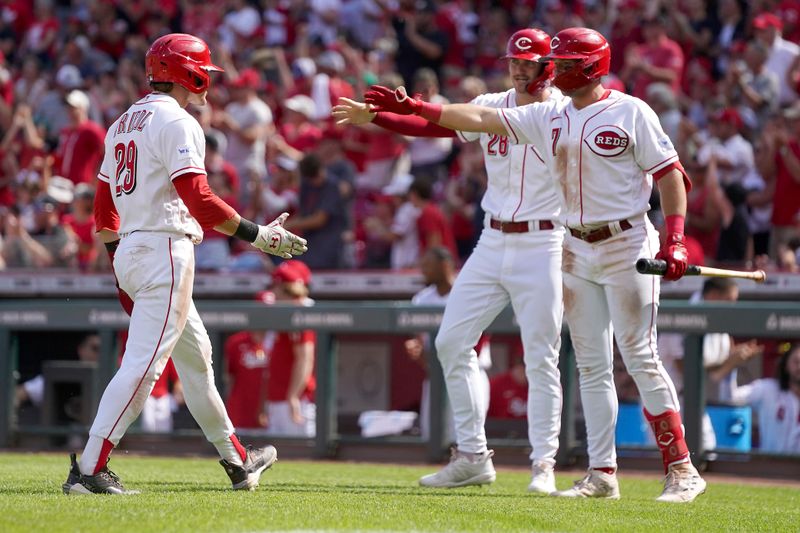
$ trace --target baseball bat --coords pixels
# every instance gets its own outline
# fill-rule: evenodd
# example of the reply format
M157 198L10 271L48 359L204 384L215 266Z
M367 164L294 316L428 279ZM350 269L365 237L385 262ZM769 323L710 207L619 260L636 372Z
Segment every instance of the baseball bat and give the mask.
M709 267L689 264L685 275L690 275L731 278L746 279L752 280L759 283L763 283L766 279L766 274L763 270L749 271L741 271ZM636 263L636 269L639 273L653 275L664 275L667 270L667 263L663 260L657 259L639 258Z

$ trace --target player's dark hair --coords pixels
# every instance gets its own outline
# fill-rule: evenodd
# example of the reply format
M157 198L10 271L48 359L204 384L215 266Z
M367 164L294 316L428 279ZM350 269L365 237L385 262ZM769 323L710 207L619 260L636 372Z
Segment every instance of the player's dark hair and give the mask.
M206 151L211 150L215 152L219 151L219 141L214 135L206 134L205 137Z
M708 277L703 284L702 293L705 296L712 292L717 292L724 293L736 287L737 285L735 281L729 278Z
M430 183L427 179L416 178L412 183L409 188L409 192L413 192L417 194L421 199L426 200L430 200L433 194L432 187Z
M776 376L778 380L780 389L784 391L789 390L790 382L790 378L788 368L788 361L792 354L800 349L800 343L793 343L790 347L781 357L778 362L776 369Z
M169 93L173 90L174 86L173 82L150 82L150 87L155 91L163 93Z
M321 161L318 156L312 153L307 155L301 159L298 165L300 175L305 178L316 178L320 173L322 166Z

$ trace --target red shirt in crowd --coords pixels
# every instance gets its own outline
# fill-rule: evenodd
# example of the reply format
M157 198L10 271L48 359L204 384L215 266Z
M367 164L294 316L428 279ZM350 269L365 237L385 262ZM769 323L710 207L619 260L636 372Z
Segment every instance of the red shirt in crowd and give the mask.
M517 419L526 418L527 413L528 386L527 382L519 383L514 379L510 371L494 376L490 381L490 403L488 413L488 417L494 418L511 419Z
M421 255L429 248L438 244L445 247L451 252L453 257L457 259L458 255L452 229L441 210L434 204L429 202L423 207L417 220L418 235ZM438 243L431 241L438 234Z
M178 381L179 380L177 372L172 359L170 358L159 379L154 386L151 395L155 398L161 398L170 392L169 385Z
M55 156L55 171L76 183L93 183L97 175L104 153L104 144L105 132L102 127L91 121L86 121L80 126L63 128L59 136L59 143Z
M92 264L97 256L97 250L94 239L95 227L94 216L90 215L84 222L78 222L73 214L67 214L62 218L62 223L68 226L74 231L78 238L79 242L79 246L77 256L80 269L83 269Z
M243 331L230 336L225 344L224 351L227 373L231 380L231 384L226 403L229 416L235 428L259 428L259 414L263 412L263 406L267 396L266 390L267 384L267 355L261 342L257 342L249 331Z
M279 126L279 132L288 145L302 152L310 152L317 146L322 138L323 134L322 130L309 122L304 122L299 127L289 123L284 123Z
M267 397L269 401L282 402L287 400L288 389L295 361L295 348L305 343L316 343L316 333L312 330L302 330L304 331L275 333L275 341L269 356L269 367L267 391ZM306 384L306 389L300 397L313 402L316 383L314 372L312 372Z
M638 46L639 54L644 61L654 67L662 69L668 69L675 72L676 76L671 85L674 92L678 94L681 84L681 79L684 67L684 54L679 44L668 38L664 37L663 40L654 46L643 44ZM646 95L646 88L656 80L643 72L639 72L636 77L631 94L638 98L644 99Z
M782 154L778 153L776 156L776 175L775 190L773 199L772 222L773 226L792 226L798 224L800 213L800 177L794 177L784 163ZM800 157L800 142L793 140L788 145L795 157Z

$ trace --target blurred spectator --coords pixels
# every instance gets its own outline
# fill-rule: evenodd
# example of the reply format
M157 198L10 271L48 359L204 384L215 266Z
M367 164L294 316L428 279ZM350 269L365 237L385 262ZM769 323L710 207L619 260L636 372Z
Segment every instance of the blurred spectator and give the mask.
M315 109L315 102L308 96L299 93L283 102L285 113L278 130L287 147L279 148L282 153L296 160L300 159L306 154L314 150L320 141L323 134L322 130L313 120Z
M777 453L796 454L800 453L800 345L795 344L782 356L778 364L776 377L759 379L745 385L735 385L732 394L734 401L751 405L756 412L759 430L759 451ZM730 358L730 366L737 366L747 361L747 357Z
M77 259L79 268L83 271L90 271L95 269L99 250L99 242L95 237L94 204L94 190L88 183L82 183L75 187L74 196L70 213L63 216L62 223L75 234L78 244ZM59 177L54 177L50 179L50 185Z
M487 415L489 418L510 419L527 419L528 385L521 343L519 349L514 351L510 356L510 361L508 370L492 377L489 382L490 398L489 407Z
M800 53L800 49L797 45L782 38L783 23L779 17L771 13L761 13L753 19L753 26L755 38L766 46L769 51L769 57L766 66L767 70L777 76L779 83L779 102L783 107L798 99L798 95L790 85L788 73L791 67Z
M719 0L717 4L717 17L719 26L716 33L716 39L711 50L711 56L716 59L714 66L717 77L727 70L736 43L743 41L747 32L745 12L746 3L739 0Z
M239 201L240 205L246 205L249 196L255 188L255 184L266 176L265 151L266 139L273 129L271 109L258 97L256 92L261 83L259 75L255 70L245 68L231 84L231 102L212 121L213 125L226 133L228 143L225 159L235 166L240 179Z
M729 208L725 202L725 197L718 181L717 161L715 155L711 153L707 166L699 168L697 172L693 172L693 186L687 194L687 211L685 233L698 240L702 248L704 257L704 264L712 264L717 255L720 238L720 233L724 215Z
M710 48L714 37L719 31L718 24L706 0L682 0L679 4L683 9L676 9L674 4L666 9L666 15L671 23L670 28L677 42L683 45L684 54L691 55L707 56L710 52Z
M412 137L408 145L408 149L411 165L411 174L418 178L425 178L432 184L444 180L446 176L446 160L452 151L453 143L453 137L430 138L422 137ZM412 94L420 94L422 100L439 104L448 104L448 100L439 94L439 84L436 75L430 68L420 68L413 77Z
M308 33L309 39L319 41L320 45L324 47L330 46L335 40L337 36L337 30L340 19L340 12L343 4L342 0L311 0L308 2L309 14L308 12L309 22Z
M683 117L679 107L675 91L667 83L656 82L648 85L643 99L651 106L658 116L662 127L675 145L679 140L679 130Z
M731 104L736 107L749 129L757 129L763 127L767 120L778 108L779 103L778 99L779 81L775 73L769 71L766 66L769 51L760 41L751 41L746 46L743 60L732 62L725 79L728 98Z
M743 184L750 174L755 172L755 159L752 144L740 134L744 125L740 115L735 108L726 108L714 114L709 125L710 138L699 150L697 154L697 162L701 165L707 165L713 155L716 160L719 176L719 181L723 186L733 183Z
M630 94L636 97L644 99L648 85L656 82L667 83L675 92L681 87L681 78L684 67L684 57L683 52L678 44L667 37L665 25L666 21L659 16L655 16L644 21L642 26L643 32L643 44L628 47L625 51L625 61L624 66L619 76L631 90Z
M445 306L456 278L454 257L445 247L437 246L429 249L421 258L420 269L426 286L412 297L411 304L425 306ZM489 380L487 371L492 365L489 336L484 334L479 340L475 350L481 374L481 390L476 392L478 401L484 402L483 409L488 409L489 397ZM433 350L433 341L428 334L419 334L405 341L404 345L407 356L428 371L426 354ZM420 413L420 425L423 438L427 438L430 433L430 380L426 378L423 383ZM446 432L448 441L453 440L455 434L452 415L452 410L448 408L445 423Z
M441 68L448 45L447 35L436 25L436 4L431 0L400 0L399 11L395 13L392 19L392 24L397 42L397 53L396 58L397 70L407 84L411 83L417 70L426 67L431 69L437 76L441 75Z
M624 0L618 4L618 13L610 34L607 36L611 51L611 72L618 74L622 72L625 62L626 56L625 51L636 46L636 43L642 42L642 31L639 19L642 13L642 3L638 0ZM499 54L494 57L498 57L503 54Z
M22 225L19 218L19 212L10 212L6 215L3 248L3 255L8 268L22 268L65 267L74 266L74 261L78 247L76 239L72 233L68 233L60 223L56 204L53 199L47 198L37 202L34 207L34 230L29 233Z
M719 234L719 243L716 256L717 261L723 264L735 264L742 265L753 260L755 254L753 238L751 234L749 220L748 193L744 187L738 184L732 184L724 187L725 202L721 202L722 210L722 229Z
M26 56L22 66L20 75L14 83L14 101L18 104L26 104L31 107L36 109L40 101L46 93L48 88L47 79L43 75L40 61L34 56Z
M728 333L710 333L704 335L702 351L703 363L706 373L705 400L712 403L732 402L737 380L736 368L731 366L731 361L744 361L763 353L763 347L754 340L736 343ZM684 336L676 333L665 333L658 336L658 349L665 368L673 379L677 391L682 394L684 378ZM709 278L703 283L702 293L696 293L689 299L690 303L711 302L736 302L740 294L736 282L728 278ZM703 427L703 448L709 450L716 448L716 440L709 416L704 412Z
M55 76L55 86L42 97L33 109L35 122L44 126L46 138L55 138L63 128L70 127L70 114L66 101L66 97L71 91L82 88L84 82L79 70L75 65L65 64L58 69Z
M288 230L302 235L308 242L308 252L302 257L310 269L338 269L342 262L343 234L346 229L347 219L338 184L329 177L317 155L309 154L299 162L300 178L299 209L297 215L289 219L285 226Z
M317 74L313 77L310 96L314 101L315 106L314 111L310 118L314 120L325 120L330 118L331 107L342 97L353 98L355 93L351 84L342 78L345 68L345 61L341 54L333 50L327 50L316 58Z
M291 216L296 212L299 202L298 164L295 160L280 154L275 160L274 164L270 171L270 178L268 183L262 183L259 208L258 212L262 214L256 217L261 220L269 221L273 220L283 212L289 212Z
M17 408L28 401L35 406L40 407L44 399L45 385L44 375L40 374L21 384L17 385L14 398L14 404ZM90 333L83 338L79 343L76 349L77 360L87 362L97 362L100 352L101 344L99 335L95 333ZM82 391L88 393L90 391Z
M227 382L227 395L225 404L232 423L236 429L247 429L266 428L267 423L266 408L267 367L268 363L265 345L266 332L258 330L235 332L225 342L224 353Z
M173 429L173 414L180 405L184 404L183 387L179 378L172 359L170 357L160 377L156 382L150 394L145 401L141 414L141 426L144 431L159 433L170 433Z
M57 149L55 155L55 172L66 177L76 184L81 183L93 183L96 178L104 153L104 141L106 132L103 127L88 119L89 99L85 92L78 90L73 90L64 98L68 108L69 125L60 131Z
M417 228L420 250L420 256L424 255L429 249L439 246L446 248L454 258L458 257L452 230L440 208L432 200L432 188L428 180L416 178L410 186L408 196L410 202L420 212L417 221Z
M391 268L397 270L411 268L417 266L420 256L419 238L417 228L417 220L420 214L419 210L408 198L408 192L414 178L409 174L403 174L396 177L382 192L391 197L395 209L391 226L385 237L391 244Z
M760 195L754 194L750 201L756 205L772 201L771 231L769 245L769 257L776 258L779 247L786 244L792 239L800 236L800 161L800 143L798 139L800 132L800 103L783 112L783 120L778 119L768 124L764 129L762 137L763 149L759 153L760 169L768 185Z
M344 215L345 221L342 237L343 244L341 268L355 268L355 258L354 211L353 207L355 194L355 180L356 172L354 164L346 158L342 148L342 131L331 127L324 132L316 151L322 165L329 178L337 185Z
M315 360L316 334L313 329L289 332L268 332L265 343L270 346L268 364L267 399L268 433L277 435L313 437L315 433L316 410L314 400L316 385L314 372ZM303 306L313 305L313 300L308 298L308 287L311 281L311 270L300 260L288 260L277 266L272 275L275 301Z

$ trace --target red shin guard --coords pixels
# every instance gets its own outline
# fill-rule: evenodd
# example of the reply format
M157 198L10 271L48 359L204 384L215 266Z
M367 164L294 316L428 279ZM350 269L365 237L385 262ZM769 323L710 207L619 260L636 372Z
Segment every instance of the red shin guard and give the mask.
M102 445L100 453L92 475L97 475L107 464L110 454L114 447L113 443L109 439L104 439Z
M658 415L652 415L644 408L644 413L653 430L656 442L662 454L662 459L664 464L665 472L668 470L669 465L687 460L689 456L689 451L685 441L683 428L681 418L678 412L669 410Z
M240 456L243 463L247 461L247 454L245 449L240 442L235 434L230 436L230 439L234 447Z

